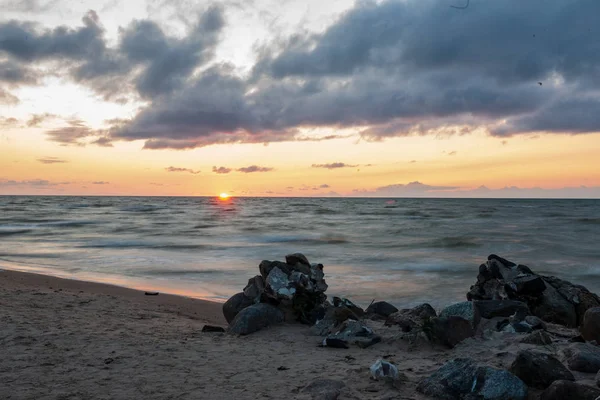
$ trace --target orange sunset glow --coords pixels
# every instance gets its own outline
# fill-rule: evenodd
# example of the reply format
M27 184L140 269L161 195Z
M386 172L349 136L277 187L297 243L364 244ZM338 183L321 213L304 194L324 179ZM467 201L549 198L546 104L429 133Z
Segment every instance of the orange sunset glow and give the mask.
M369 6L346 0L332 5L309 1L310 12L301 14L302 4L292 2L281 13L281 37L292 37L299 22L313 36L305 36L299 47L278 47L259 11L270 6L267 0L255 14L244 14L239 9L203 4L187 14L198 16L187 24L168 18L171 8L149 14L142 0L132 2L126 14L115 7L89 2L36 14L8 8L0 21L0 62L6 74L0 75L0 194L129 195L211 196L222 191L238 196L529 197L600 197L600 123L595 116L598 100L591 83L598 72L576 66L590 48L585 38L574 44L571 70L553 46L552 34L534 35L535 26L520 27L529 36L499 41L470 31L469 21L501 21L514 37L510 21L519 17L510 8L470 7L461 11L429 2L410 8L407 2L388 1ZM366 30L353 18L363 14L376 21L397 14L400 26L415 12L461 42L463 30L473 42L450 55L452 63L441 66L432 54L444 54L447 35L427 35L431 41L417 42L422 33L404 36L394 30L380 43L375 33L364 42L368 53L340 55L358 64L338 67L328 49L350 50L352 46L339 47L337 32ZM32 43L58 42L45 54L34 45L27 54L6 43L27 36ZM79 40L82 36L91 38L75 50L62 50L60 40ZM177 52L190 55L182 67L162 63ZM545 55L534 68L528 60L533 49ZM486 62L471 61L491 46L496 46ZM520 10L519 15L537 12L536 1ZM148 46L145 30L153 30L157 42ZM103 51L94 55L85 50L93 42ZM586 20L573 30L597 28ZM64 37L53 36L52 29L64 29ZM261 42L266 49L257 53L254 45ZM253 27L250 35L241 20ZM448 87L438 86L438 80L448 82ZM463 23L448 17L460 15Z

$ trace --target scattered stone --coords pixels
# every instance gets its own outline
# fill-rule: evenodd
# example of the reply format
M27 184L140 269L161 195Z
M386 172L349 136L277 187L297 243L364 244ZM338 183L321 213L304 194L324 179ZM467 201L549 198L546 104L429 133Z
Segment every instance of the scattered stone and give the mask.
M400 375L397 367L393 364L389 362L378 359L370 368L371 375L373 379L378 380L382 379L387 380L395 381L400 379Z
M593 340L600 341L600 307L593 307L595 308L590 308L585 312L582 325L580 329L581 335L585 340L589 341Z
M355 314L359 317L362 317L365 313L365 311L360 307L356 305L348 299L344 298L337 297L333 297L333 303L334 307L344 307L349 309Z
M515 400L525 400L527 396L527 386L518 378L507 371L484 366L477 366L472 360L465 358L457 358L446 363L429 377L419 382L417 386L417 391L429 396L440 399L457 400L471 398L475 399L494 400L510 399Z
M416 327L421 327L425 322L434 317L436 317L436 313L432 306L426 303L425 303L410 309L404 309L391 314L386 320L385 325L388 326L399 325L404 332L410 332Z
M316 379L304 388L302 392L310 395L313 399L326 400L336 400L340 396L342 389L344 389L346 385L343 381L328 379Z
M348 349L349 348L348 343L346 340L334 338L325 338L319 347L323 347L340 348Z
M225 330L223 327L217 326L208 325L204 325L201 331L201 332L205 333L206 332L225 332Z
M359 347L366 348L381 341L381 338L375 334L371 328L356 320L347 319L340 327L338 331L328 336L327 339L337 339L358 345Z
M283 366L279 366L277 369L279 371L283 371L288 370L291 368Z
M294 253L285 256L286 262L288 265L293 266L300 264L304 265L310 268L312 266L311 265L305 255L304 255L300 253Z
M474 336L475 332L470 322L463 318L455 316L454 316L440 318L436 317L427 322L424 326L424 331L430 341L444 345L450 348L454 347L459 343L468 338Z
M331 333L334 333L339 326L348 319L359 320L359 317L349 309L345 307L330 307L325 310L324 316L315 323L311 328L312 333L319 336L325 336Z
M464 301L466 302L462 302L450 305L442 310L439 316L442 317L458 316L469 321L474 328L477 324L475 322L475 314L474 309L473 302L469 301Z
M261 275L258 275L253 278L249 279L248 283L244 289L243 288L243 293L245 296L253 301L254 304L260 302L260 298L265 288L265 282Z
M509 267L513 267L517 265L516 263L509 261L495 254L492 254L488 256L488 260L496 260L503 264L504 266Z
M273 305L263 303L259 303L245 308L238 313L231 323L228 330L230 333L242 335L246 335L257 331L271 325L281 323L284 321L284 316L283 312Z
M545 390L544 390L540 396L540 400L596 400L600 394L600 390L596 388L567 380L559 380L554 382Z
M576 371L592 373L597 373L600 369L600 348L589 343L573 343L564 350L564 352L567 358L567 363L570 369Z
M148 296L155 296L159 295L159 292L145 292L145 295Z
M542 330L537 330L523 338L521 341L521 343L537 345L543 346L552 344L552 339L549 334Z
M510 368L510 372L518 377L529 386L544 389L551 385L555 380L566 380L575 381L574 376L560 361L551 355L537 351L527 350L523 350L518 353L516 358Z
M388 317L399 310L396 307L389 303L384 301L378 301L380 302L375 302L370 305L366 310L367 315L373 314L378 315L384 317Z
M223 313L225 318L228 323L231 323L235 317L241 310L254 304L253 300L245 296L244 293L237 293L231 297L228 301L223 304Z

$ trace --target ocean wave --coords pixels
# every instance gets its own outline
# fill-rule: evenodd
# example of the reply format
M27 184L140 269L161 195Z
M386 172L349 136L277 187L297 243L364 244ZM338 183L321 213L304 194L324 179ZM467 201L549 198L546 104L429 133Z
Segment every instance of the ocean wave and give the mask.
M22 234L31 232L32 230L31 229L27 229L21 228L22 229L16 228L12 228L14 229L8 228L4 228L0 227L0 237L3 236L9 236Z
M93 248L102 249L110 248L117 249L123 248L144 249L173 250L199 250L214 249L216 246L201 244L170 244L152 243L136 241L116 241L114 242L107 242L83 244L75 247L91 249Z
M457 236L450 236L446 237L443 237L435 240L430 243L430 247L449 248L453 249L473 247L479 247L480 245L475 237Z
M207 270L183 270L148 270L134 271L138 274L157 276L178 276L201 275L220 274L224 273L224 270L209 269Z
M586 217L588 218L580 218L576 219L577 222L587 224L600 224L600 218L592 218Z
M165 208L163 207L156 206L150 205L135 205L133 206L128 206L120 208L119 210L123 212L145 213L149 213L159 211Z
M279 235L277 236L271 236L263 237L262 241L269 243L288 243L311 244L317 245L322 244L340 244L349 243L350 241L346 238L342 236L328 235L324 235L319 237L297 236L287 236Z

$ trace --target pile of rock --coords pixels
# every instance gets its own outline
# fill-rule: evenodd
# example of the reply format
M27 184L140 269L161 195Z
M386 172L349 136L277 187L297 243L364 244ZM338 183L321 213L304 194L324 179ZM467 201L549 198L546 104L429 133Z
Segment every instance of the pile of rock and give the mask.
M488 257L488 261L480 266L476 284L472 286L467 295L467 300L495 300L508 299L517 300L527 304L532 314L546 321L555 323L570 327L576 327L582 323L584 314L589 308L600 306L600 298L582 286L573 284L555 277L538 275L526 266L515 263L493 254Z
M259 266L260 274L250 279L243 291L232 296L223 306L223 313L229 325L229 332L243 335L251 333L270 325L287 321L298 321L309 324L313 324L324 315L327 285L324 278L323 264L311 264L303 254L296 253L285 256L285 262L263 260Z

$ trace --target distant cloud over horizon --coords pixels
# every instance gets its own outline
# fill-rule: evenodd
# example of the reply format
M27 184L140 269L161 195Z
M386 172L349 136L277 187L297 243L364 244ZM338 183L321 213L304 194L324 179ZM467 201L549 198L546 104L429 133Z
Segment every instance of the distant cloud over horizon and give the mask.
M189 168L183 168L170 166L164 169L168 172L185 172L193 174L198 174L202 171L198 170L194 170Z
M319 164L312 164L312 168L317 168L334 169L352 167L357 167L357 165L348 164L341 162L333 162L335 163Z
M106 185L110 184L110 182L102 181L95 181L91 182L92 184L97 185Z
M236 171L244 173L265 172L269 172L274 170L274 168L268 167L263 167L255 165L250 165L252 166L244 167L236 169Z
M45 164L53 164L62 163L66 163L69 161L55 157L44 157L42 158L37 159L38 162Z
M227 174L231 172L232 170L231 168L223 167L224 166L219 167L213 166L212 168L212 172L219 174Z
M0 103L18 105L17 88L42 86L46 78L54 76L80 86L112 104L140 103L139 111L100 130L85 120L47 130L47 139L64 145L98 145L110 148L113 142L143 140L145 149L191 149L215 144L254 143L338 139L340 135L310 137L301 131L303 127L356 128L361 139L373 141L408 135L466 135L479 130L500 137L543 132L573 135L600 132L600 53L595 39L600 35L600 2L593 0L550 3L542 0L489 2L473 2L464 11L449 7L453 2L426 0L389 1L356 3L318 31L288 31L252 50L253 65L236 65L216 59L230 25L227 18L232 2L207 8L195 18L186 16L185 30L175 35L168 25L136 14L116 32L107 32L102 20L103 11L88 10L77 25L55 25L20 19L0 20ZM36 127L55 116L42 110L27 121L27 126Z

